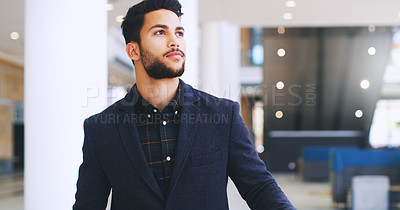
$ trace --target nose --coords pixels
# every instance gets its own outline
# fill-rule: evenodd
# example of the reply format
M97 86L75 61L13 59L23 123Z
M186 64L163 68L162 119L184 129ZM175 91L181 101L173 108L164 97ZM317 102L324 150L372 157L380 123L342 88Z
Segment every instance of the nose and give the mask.
M172 40L169 44L169 47L178 47L178 49L180 45L176 42L172 42Z
M180 46L179 42L177 38L177 37L172 36L169 38L169 42L168 46L171 48L179 48Z

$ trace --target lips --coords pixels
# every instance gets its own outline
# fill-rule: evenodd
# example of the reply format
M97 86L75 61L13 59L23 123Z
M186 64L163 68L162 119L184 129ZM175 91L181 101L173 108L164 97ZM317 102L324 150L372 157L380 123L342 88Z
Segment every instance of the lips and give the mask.
M171 52L166 55L166 57L170 58L174 58L178 59L183 57L183 54L182 53L178 51L173 51L175 52Z

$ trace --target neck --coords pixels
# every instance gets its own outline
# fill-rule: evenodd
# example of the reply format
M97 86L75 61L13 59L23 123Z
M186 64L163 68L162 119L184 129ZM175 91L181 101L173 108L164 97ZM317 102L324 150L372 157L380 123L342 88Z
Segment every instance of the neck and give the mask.
M173 99L176 94L178 88L179 82L179 78L157 79L153 79L148 76L146 72L142 71L136 71L136 76L137 80L136 84L139 92L142 97L158 109L162 111L167 104Z

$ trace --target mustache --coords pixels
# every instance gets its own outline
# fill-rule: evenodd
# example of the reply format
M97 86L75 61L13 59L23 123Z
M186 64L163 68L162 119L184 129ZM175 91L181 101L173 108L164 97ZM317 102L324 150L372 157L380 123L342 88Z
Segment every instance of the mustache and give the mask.
M165 53L164 56L166 56L170 53L177 51L181 53L183 56L184 57L185 57L185 53L178 48L175 48Z

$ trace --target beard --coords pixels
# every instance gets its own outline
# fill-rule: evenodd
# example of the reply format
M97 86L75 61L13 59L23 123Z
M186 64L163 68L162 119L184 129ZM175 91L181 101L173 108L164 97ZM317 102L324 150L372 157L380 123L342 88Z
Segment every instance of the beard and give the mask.
M173 78L181 76L184 72L185 61L184 63L183 61L181 68L175 70L169 67L158 58L150 52L140 47L141 55L141 61L145 70L149 77L153 78L154 79L158 79Z

